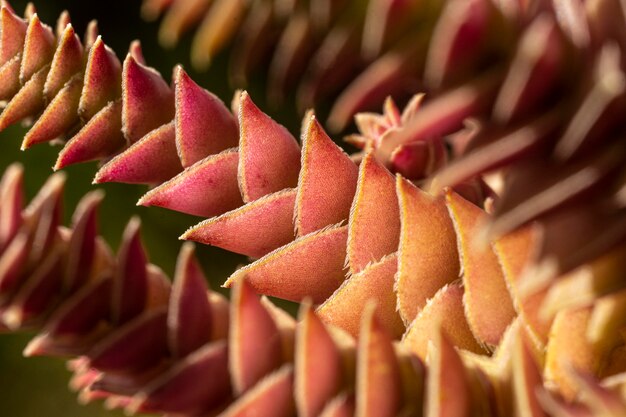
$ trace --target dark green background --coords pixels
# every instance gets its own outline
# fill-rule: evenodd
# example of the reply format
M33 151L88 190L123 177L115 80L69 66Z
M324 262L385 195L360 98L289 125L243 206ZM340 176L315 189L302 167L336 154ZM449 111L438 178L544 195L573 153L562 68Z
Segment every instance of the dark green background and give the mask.
M42 0L36 5L41 20L54 27L58 14L65 9L70 11L73 24L78 33L82 34L89 20L96 17L105 42L115 50L121 60L125 56L129 43L136 38L141 40L147 62L158 69L168 81L174 64L182 63L196 81L229 103L233 91L228 84L226 75L227 57L223 54L217 58L209 72L197 73L190 69L188 57L190 35L175 50L163 51L156 42L158 23L146 23L139 19L140 0L115 0L97 1L75 0ZM24 417L71 416L106 416L123 414L104 411L100 403L84 406L76 404L76 396L67 389L68 374L63 361L46 358L23 359L21 352L32 334L0 335L0 416ZM146 191L145 187L120 184L102 186L107 195L100 216L101 232L113 248L117 248L124 225L133 214L139 214L142 220L142 236L152 262L163 268L171 277L180 243L177 238L185 229L201 220L155 208L136 208L136 201ZM28 198L32 197L51 172L58 148L41 144L23 153L19 149L25 129L15 126L0 133L1 148L0 167L2 171L13 161L19 161L26 166L26 185ZM213 288L217 288L239 263L246 262L245 258L207 247L198 247L198 253ZM93 188L91 181L96 169L96 164L83 164L65 170L68 175L65 200L66 222L80 197ZM299 124L299 117L293 113L293 106L287 106L279 112L270 110L271 115L283 123L295 134ZM258 74L249 91L262 109L268 108L263 99L265 87L261 81L263 74ZM24 10L26 1L15 1L10 2L19 14Z

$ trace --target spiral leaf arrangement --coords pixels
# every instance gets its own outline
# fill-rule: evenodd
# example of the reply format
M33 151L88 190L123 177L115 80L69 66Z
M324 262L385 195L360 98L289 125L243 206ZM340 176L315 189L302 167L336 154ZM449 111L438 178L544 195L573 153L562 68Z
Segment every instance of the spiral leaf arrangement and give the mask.
M22 147L58 139L66 141L55 168L95 159L106 159L94 182L114 181L157 185L138 202L210 218L187 231L182 237L250 256L254 262L236 271L224 285L234 288L232 304L207 288L189 245L183 248L172 289L163 273L146 262L135 221L130 222L116 258L96 233L95 209L102 196L91 193L78 207L71 230L59 226L62 177L55 175L28 207L22 211L21 170L13 166L2 179L0 210L0 317L6 329L41 328L25 353L79 356L71 365L83 399L107 398L107 405L138 411L188 415L247 415L250 411L268 415L506 415L623 415L624 313L624 126L618 115L626 109L624 81L625 9L621 2L451 0L424 2L356 2L365 22L362 53L386 53L348 87L331 114L331 125L344 126L353 114L409 80L418 80L429 94L414 96L402 113L389 97L381 114L359 113L355 119L360 132L346 139L363 151L350 156L336 146L310 111L302 122L301 146L288 131L260 110L245 91L236 93L230 110L216 97L193 82L180 66L174 72L172 89L144 60L135 42L122 65L91 24L82 43L63 13L55 31L40 22L32 6L21 20L5 2L0 13L0 98L8 101L0 117L1 129L20 120L34 121ZM207 60L236 29L237 20L250 10L244 29L249 42L266 42L268 26L280 33L280 13L303 10L299 2L242 2L217 0L199 34ZM276 51L276 92L315 48L314 23L307 12L292 14ZM145 1L146 11L171 8L163 23L174 40L209 1ZM354 11L352 2L310 1L311 15L324 16L319 27L341 27L341 14ZM303 302L298 322L255 293ZM252 63L262 48L250 44L237 50L240 62ZM347 52L333 45L342 60Z
M23 209L22 170L17 164L6 171L1 182L2 247L0 285L2 292L1 319L8 329L37 329L39 333L25 349L25 354L73 357L68 366L75 373L71 386L81 391L81 400L106 399L107 407L164 414L242 416L252 412L275 416L306 415L340 416L353 414L385 416L406 415L545 415L540 405L555 415L566 415L574 405L543 389L538 351L518 317L508 326L495 353L490 357L455 348L463 329L435 312L447 308L435 299L420 314L429 316L404 341L394 342L384 316L373 302L366 305L357 330L358 341L317 314L309 302L303 302L297 322L266 299L260 299L244 279L236 283L230 304L220 295L207 289L206 282L189 243L181 249L173 285L157 267L148 263L140 241L138 221L132 220L126 229L117 256L113 256L105 242L97 236L97 207L103 195L97 191L87 195L78 205L70 229L59 225L63 178L59 173L52 177L28 206ZM625 411L626 405L615 391L601 386L577 363L575 368L557 369L557 382L590 391L575 409L614 417ZM578 326L589 317L585 310L568 312L562 330L553 328L550 342L558 355L584 356L584 332ZM449 306L462 289L451 284L437 297ZM430 344L407 339L423 338L430 333ZM425 349L420 356L413 351L415 344ZM579 349L570 349L573 342Z
M233 43L229 71L232 82L238 87L244 87L251 75L261 70L264 62L269 62L267 90L269 99L276 103L282 102L290 89L297 85L297 103L301 110L311 107L321 100L346 90L346 100L352 104L361 100L373 105L387 94L404 92L416 82L410 51L416 48L402 41L402 35L415 34L414 24L420 23L426 32L432 26L428 21L439 7L438 2L353 1L349 0L304 2L287 0L234 1L180 0L172 1L144 0L141 13L147 20L153 20L164 14L158 38L164 46L173 47L183 34L198 25L191 49L191 61L197 69L206 69L214 56L229 43ZM367 91L357 92L346 87L358 73L377 84L366 87Z
M621 46L623 42L621 6L614 0L599 0L584 7L578 2L532 3L500 2L497 6L486 0L475 0L470 6L443 5L424 56L426 80L431 80L433 96L397 128L397 123L371 143L375 157L389 168L407 175L433 175L432 192L437 194L446 186L458 185L487 171L501 170L505 173L503 196L495 205L491 236L496 237L539 219L546 225L547 234L558 235L560 230L579 229L567 246L560 238L541 248L550 262L541 265L537 286L610 250L623 240L624 232L621 134L623 129L617 116L623 107ZM136 42L122 65L96 36L95 26L91 26L83 49L64 14L56 28L61 41L33 14L26 23L5 7L3 13L3 71L7 71L4 99L10 99L0 118L0 127L41 113L25 139L23 147L79 131L67 142L56 164L57 168L81 161L109 157L130 146L119 159L101 171L95 180L160 184L184 169L190 178L211 171L203 184L214 183L211 174L226 176L228 171L248 171L234 151L215 156L241 143L246 131L216 97L194 84L180 67L175 72L173 92L155 70L145 66ZM216 209L207 212L195 202L185 202L180 210L207 217L240 206L232 178L214 197ZM290 172L276 187L295 186L296 146L286 145L279 164ZM442 164L442 155L423 160L424 148L438 156L446 151L440 144L457 142L451 163ZM233 114L244 118L239 96L233 101ZM361 117L365 137L373 120ZM578 76L558 76L573 65ZM497 38L511 40L504 46L486 41ZM468 118L475 118L474 128L461 129ZM504 27L511 38L494 35ZM186 201L198 194L197 188L189 191ZM567 157L559 157L565 147L571 148ZM470 51L481 52L481 56L464 56ZM461 47L472 39L474 48ZM463 36L471 27L473 36ZM533 161L542 161L540 170Z

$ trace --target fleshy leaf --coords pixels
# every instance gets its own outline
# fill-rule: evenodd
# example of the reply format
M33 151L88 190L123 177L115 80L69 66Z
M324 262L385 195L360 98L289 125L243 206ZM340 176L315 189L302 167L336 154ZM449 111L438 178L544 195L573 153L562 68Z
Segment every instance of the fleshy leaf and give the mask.
M236 253L240 253L255 258L259 258L280 247L294 240L293 214L296 195L296 190L288 189L268 195L218 217L209 219L193 227L184 234L181 238L197 241L205 244L219 247Z
M0 181L0 198L2 202L2 206L0 212L0 250L3 253L9 243L10 243L17 233L22 221L22 212L24 201L23 188L23 168L17 164L13 164L6 169Z
M241 196L237 182L237 166L239 159L239 155L235 149L230 149L218 154L209 156L199 161L176 176L151 190L142 197L137 204L144 206L157 206L199 216L217 216L242 205Z
M400 209L401 228L398 255L398 274L396 280L396 287L399 311L405 323L410 323L430 298L443 286L459 278L459 263L455 232L445 205L445 200L441 197L434 197L414 186L408 181L399 176L395 180Z
M128 54L124 62L122 76L122 94L123 104L122 119L124 135L131 144L135 142L154 129L168 122L174 118L174 95L170 88L157 71L138 62L132 55Z
M511 359L511 363L513 376L513 385L514 403L516 411L520 415L526 415L530 417L544 417L546 416L539 403L536 393L538 388L543 386L543 381L539 365L536 361L534 356L526 341L522 332L518 332L513 348L513 355Z
M105 45L100 36L98 36L89 52L85 69L84 83L79 106L79 113L83 118L88 120L95 116L107 103L116 99L121 96L121 65L119 60L115 54L109 47Z
M92 270L97 254L96 240L98 232L97 227L97 211L105 194L100 191L95 191L86 195L79 203L73 216L72 223L72 234L68 246L68 256L66 261L65 270L64 286L67 291L72 292L80 288L91 278Z
M518 288L526 262L530 261L538 238L536 230L531 227L527 227L517 232L505 236L497 241L494 245L494 251L498 257L517 312L529 327L530 333L534 342L541 346L546 344L548 337L551 321L542 320L539 316L540 307L546 294L546 290L525 296L521 294Z
M10 304L3 313L2 319L7 326L12 329L16 329L29 324L35 319L49 310L57 300L57 295L60 291L63 285L61 277L62 263L61 250L58 245L54 249L48 252L14 296Z
M471 397L470 382L460 356L444 331L440 329L433 343L429 344L428 355L429 374L427 381L425 415L435 417L469 417L471 408Z
M463 282L465 287L464 298L466 313L470 327L478 339L483 343L493 346L497 346L502 335L515 316L515 312L512 303L498 259L490 246L482 247L476 239L482 225L486 221L487 215L479 208L450 190L446 195L447 204L457 233L459 250L463 274Z
M440 289L427 303L411 323L402 339L402 344L424 361L427 356L429 343L436 341L438 330L442 329L448 336L449 342L455 346L468 351L478 353L484 353L484 349L479 344L472 332L465 316L463 301L463 288L457 284L449 284Z
M24 351L24 356L57 355L78 354L83 353L87 346L79 342L76 338L85 337L89 340L89 333L96 331L97 325L108 318L110 314L111 279L106 278L89 284L82 288L58 310L51 316L43 331L27 345Z
M60 137L78 123L79 119L77 113L82 85L82 80L80 76L75 76L69 81L65 85L48 105L29 132L25 135L22 145L23 150L28 148L35 144L51 141L56 138Z
M302 139L302 166L298 183L298 196L296 202L296 227L299 235L302 236L328 226L348 219L352 200L356 189L358 169L346 154L336 145L331 140L320 125L315 116L311 116L304 129Z
M182 248L177 262L175 279L171 297L167 321L168 329L168 339L170 350L175 357L184 357L199 348L210 340L213 323L213 315L207 292L208 288L206 283L206 279L195 257L193 246L187 242Z
M238 175L240 188L245 202L253 201L263 196L283 189L297 186L300 167L300 149L294 138L287 130L261 111L252 101L247 93L242 92L239 103L239 123L240 131L239 154L240 158Z
M356 415L363 416L395 417L402 407L401 386L401 376L391 337L381 322L377 319L375 304L368 305L363 314L358 346L356 386Z
M173 177L181 171L182 167L176 153L174 122L162 126L150 132L130 147L103 166L96 174L94 183L113 182L148 184L159 184Z
M236 283L232 296L229 353L229 365L233 388L236 394L241 394L247 391L264 377L279 366L282 360L281 343L279 332L274 321L248 283L242 279Z
M126 411L133 413L139 411L154 412L158 411L169 413L196 415L207 411L227 400L230 395L230 385L228 381L228 351L226 342L222 341L209 344L199 349L165 373L153 381L135 396Z
M373 154L368 154L361 163L356 194L350 211L348 245L347 249L349 266L352 273L357 273L365 268L369 263L378 261L386 255L396 252L398 246L400 231L400 221L398 201L395 189L395 178L374 158Z
M171 8L166 13L159 31L159 40L162 45L166 47L171 47L175 46L181 36L189 27L197 22L207 10L211 2L210 0L190 0L181 2L171 1ZM150 13L145 10L150 10L149 6L145 6L150 2L144 2L142 13Z
M167 313L165 308L159 308L140 315L129 321L121 328L96 344L88 354L90 366L102 371L116 372L125 371L142 371L156 365L166 351L167 346L166 335L166 317Z
M226 43L240 24L241 20L246 9L246 2L243 0L216 0L214 5L205 16L200 26L192 44L191 55L191 60L195 67L202 68L206 68L209 64L214 56Z
M252 388L241 396L220 415L224 417L246 417L252 415L263 415L281 417L288 417L294 415L293 392L293 383L294 373L292 365L285 365L277 371L264 378Z
M296 10L289 16L288 21L284 30L277 42L273 57L269 67L268 88L268 100L272 103L280 105L284 100L284 93L294 84L304 71L308 59L313 51L314 39L311 18L305 14Z
M258 293L294 301L300 301L307 297L311 297L314 303L322 302L330 296L346 277L344 268L347 233L347 226L336 225L299 238L291 243L272 252L257 261L238 270L227 280L224 286L229 288L235 282L244 278Z
M0 25L2 29L0 32L0 65L4 65L6 63L18 54L22 52L27 29L28 25L24 20L15 15L11 9L3 4L0 13Z
M561 32L557 24L551 16L544 14L533 21L526 29L519 42L518 50L514 58L494 106L494 117L500 121L505 123L518 118L542 103L558 84L558 77L562 76L566 51Z
M36 14L30 19L25 39L20 72L20 81L23 83L27 82L31 77L52 60L55 49L55 37L51 28L41 22Z
M397 311L396 302L396 297L393 290L397 265L397 254L392 254L375 263L370 264L360 272L349 277L335 293L318 308L317 313L324 322L341 328L345 330L356 338L359 334L362 313L369 302L373 300L377 303L377 315L380 325L384 327L387 332L395 338L401 336L404 331L404 326Z
M19 79L19 70L21 62L21 54L17 54L12 58L0 67L0 98L5 99L10 99L20 90L21 86Z
M443 85L457 79L465 73L471 73L484 53L485 44L488 39L494 13L494 6L490 1L480 0L453 0L446 3L435 27L430 42L426 62L424 79L430 88L439 89ZM500 36L506 36L505 31L501 30Z
M305 302L300 309L298 329L295 345L295 397L298 414L304 417L318 416L327 402L339 392L343 381L341 353L325 326L309 304Z
M175 69L176 131L176 140L178 153L183 167L187 167L209 155L215 154L229 148L237 146L239 137L237 125L232 115L219 98L198 86L185 72L180 66Z
M322 413L321 412L320 417L350 417L354 415L355 409L355 403L354 396L344 393L334 398L328 402Z
M83 46L70 23L63 31L60 37L58 45L51 63L51 69L47 77L44 89L44 94L48 100L52 100L55 96L74 75L82 71L83 67Z
M594 374L598 372L600 364L598 354L586 338L586 331L591 312L589 308L564 310L559 312L555 318L550 333L550 337L546 349L544 376L545 383L553 383L560 394L566 399L571 400L579 393L576 382L572 379L568 368L574 368L586 372Z
M122 148L126 143L121 130L121 109L122 107L121 100L111 102L104 107L97 113L68 141L60 152L57 160L54 169L57 170L76 163L84 162L101 159L111 155Z
M32 116L42 110L44 106L44 98L42 92L45 82L46 77L50 67L46 66L32 76L14 96L13 96L0 115L0 130L4 130L5 128L26 118Z
M123 235L118 255L118 265L113 282L112 313L112 318L115 323L123 323L140 314L146 307L148 287L146 265L146 255L142 246L139 234L140 222L138 218L133 218L127 225Z

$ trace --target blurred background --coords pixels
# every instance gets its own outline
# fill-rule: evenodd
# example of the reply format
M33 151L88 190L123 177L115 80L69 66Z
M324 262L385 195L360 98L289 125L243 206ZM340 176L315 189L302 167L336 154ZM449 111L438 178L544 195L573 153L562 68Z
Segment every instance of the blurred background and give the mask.
M226 74L227 56L223 54L216 58L209 72L199 73L192 70L189 64L190 35L186 37L176 49L165 51L157 43L158 22L146 23L139 18L140 0L116 0L96 1L74 0L43 0L34 3L41 20L54 27L57 18L63 10L68 10L77 33L83 34L90 19L97 19L103 39L123 60L131 40L140 39L147 63L156 68L169 81L174 65L181 63L194 80L229 103L233 93L228 84ZM0 416L22 417L75 416L120 416L124 414L104 410L102 404L78 405L76 393L69 392L67 384L70 376L63 361L46 358L23 358L21 352L33 334L0 334ZM106 191L106 198L100 212L100 232L113 248L117 249L124 226L132 215L139 215L142 220L142 237L151 261L159 266L171 277L180 243L178 236L190 226L197 223L200 219L155 208L148 209L135 206L137 201L147 187L121 184L98 186ZM31 198L52 172L51 167L56 159L58 148L46 144L38 145L26 152L18 150L26 129L20 126L14 126L0 133L2 151L0 155L0 171L4 170L11 162L18 161L24 165L27 197ZM246 262L245 257L202 246L198 248L198 253L212 287L216 290L239 264ZM66 168L65 220L67 224L78 201L86 192L94 189L91 183L97 164L93 163ZM269 111L270 115L289 128L296 135L300 123L293 106L286 106L280 111ZM262 109L269 109L264 100L265 87L259 82L253 82L248 90ZM11 0L10 3L18 14L23 13L27 0Z

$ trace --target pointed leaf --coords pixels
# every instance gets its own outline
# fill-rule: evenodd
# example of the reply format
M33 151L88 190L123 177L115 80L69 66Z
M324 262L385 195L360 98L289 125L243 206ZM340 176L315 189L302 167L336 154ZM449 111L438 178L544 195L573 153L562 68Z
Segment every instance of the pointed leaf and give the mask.
M0 200L2 203L0 209L0 252L3 253L7 246L17 234L22 222L22 212L24 201L23 180L23 168L21 164L14 163L5 169L4 173L0 182Z
M113 285L112 310L112 318L115 323L121 324L131 319L141 313L146 306L148 285L146 267L146 255L142 246L139 234L140 220L135 217L130 220L124 232L118 255L118 264L115 273Z
M431 417L469 417L471 413L471 398L470 383L462 361L454 346L449 340L444 331L440 330L434 344L429 345L428 357L429 375L427 382L425 415Z
M259 109L252 101L247 93L243 92L240 97L239 110L240 137L239 154L240 158L238 175L240 188L245 202L253 201L265 195L287 188L296 187L300 168L300 149L292 135L282 126L263 113Z
M366 417L370 416L389 417L396 416L401 409L402 401L402 391L400 371L391 338L384 326L378 319L375 310L375 306L372 302L364 311L358 345L356 385L356 415Z
M18 329L38 319L42 318L41 316L47 313L53 305L57 301L63 285L62 278L62 253L63 249L58 245L48 252L48 253L24 282L8 307L4 312L2 318L5 324L10 328L14 330Z
M48 74L44 88L44 94L48 100L52 100L63 87L72 77L83 69L83 48L81 43L72 26L68 25L63 31L58 42L58 45L52 60L50 72Z
M180 172L182 168L175 149L175 134L174 123L172 122L155 129L108 162L97 172L94 181L95 183L114 182L149 184L159 184L170 179Z
M546 295L545 290L529 295L523 295L519 290L519 283L526 264L531 261L539 238L538 232L531 227L527 227L516 232L507 235L497 241L494 245L494 250L499 260L517 312L529 327L530 334L534 342L541 346L547 343L551 322L542 319L539 315L540 308Z
M132 55L128 54L124 62L122 77L122 96L123 102L122 119L124 136L133 144L149 132L174 118L174 101L173 92L157 71L138 62Z
M336 397L332 400L328 402L323 411L320 415L320 417L350 417L354 416L355 406L354 395L346 395L345 393Z
M133 413L139 410L150 412L159 412L192 415L198 415L205 412L227 400L230 395L230 385L228 381L228 350L224 341L210 344L198 350L152 382L135 396L126 411Z
M13 124L37 113L43 109L44 105L43 89L46 77L50 67L48 65L40 70L32 76L14 96L10 100L0 115L0 131Z
M402 344L421 359L426 361L429 343L436 341L439 329L445 331L450 341L455 347L480 354L485 352L474 336L466 319L463 301L463 288L457 284L448 284L439 290L427 303L411 323L402 339Z
M175 69L176 131L176 140L178 152L183 166L187 167L208 156L238 145L239 135L237 124L232 114L218 97L198 86L186 73L180 66Z
M229 339L229 366L234 392L239 395L249 390L265 376L269 374L280 365L282 361L279 332L273 319L265 309L249 284L243 279L236 283L232 296L231 311L231 321Z
M0 259L0 299L4 300L21 284L20 279L27 262L30 250L31 240L27 233L18 233L6 248L2 252Z
M443 286L457 279L460 273L456 234L442 197L433 197L414 186L408 181L399 176L395 180L400 209L401 228L398 255L398 271L396 287L399 311L405 323L410 323L433 295Z
M46 108L34 125L25 136L22 145L23 150L39 143L51 141L62 136L79 122L78 109L82 85L82 77L78 75L73 78L63 87Z
M282 104L288 91L302 75L310 58L314 51L315 42L313 31L313 25L311 21L311 16L299 11L295 11L288 16L288 21L277 42L269 68L268 87L268 97L271 103L276 104Z
M299 315L299 322L295 345L295 391L294 395L298 414L304 417L311 417L319 415L327 402L340 391L344 376L341 354L333 339L320 319L309 304L302 304Z
M236 400L220 415L224 417L244 417L252 415L261 415L281 417L288 417L294 415L293 394L293 385L294 371L292 365L284 365L282 368L263 379L247 392Z
M96 344L87 355L89 359L89 366L105 372L138 372L143 371L157 364L167 352L166 329L166 308L160 308L145 313L136 317Z
M299 238L293 242L274 251L253 263L235 272L223 285L228 288L238 281L244 278L258 293L294 301L300 301L309 296L315 304L321 302L329 297L345 278L344 262L347 233L347 227L337 225Z
M206 69L217 52L222 49L239 26L244 13L247 8L247 2L243 0L216 0L211 8L204 18L197 31L192 43L191 52L191 59L194 67L201 69Z
M513 384L514 402L515 410L518 415L524 415L530 417L545 417L546 415L538 401L536 393L539 387L543 387L543 381L540 368L527 344L523 334L519 332L516 338L514 346L513 357L511 361L513 376Z
M97 190L85 195L78 204L72 219L72 235L69 242L64 277L64 288L71 293L84 285L91 277L96 256L96 238L98 233L97 220L97 211L104 197L104 192Z
M45 66L50 63L54 55L56 40L51 28L41 22L36 14L30 19L25 39L20 72L20 82L25 83L36 73Z
M76 163L85 162L104 158L114 154L124 146L126 142L121 131L121 107L122 109L121 99L108 104L92 117L65 145L59 154L54 169L57 170Z
M182 248L177 262L175 278L171 296L167 322L168 326L168 339L170 350L174 356L178 358L186 356L210 340L212 328L212 311L207 294L208 288L205 277L195 257L193 245L187 243Z
M595 350L586 337L586 330L588 326L591 310L587 308L564 310L559 312L555 318L550 333L550 337L546 349L544 376L544 382L554 384L555 388L566 400L571 401L580 393L580 389L568 369L572 368L592 374L597 374L600 364L598 359L601 352Z
M457 233L463 273L463 282L465 287L464 302L467 316L470 327L478 339L483 343L493 346L498 344L503 333L514 317L515 313L498 259L490 246L482 247L476 237L487 218L486 212L451 191L446 194L447 204Z
M20 90L21 86L19 79L19 71L21 63L21 54L17 54L12 58L0 67L0 98L7 100L12 98Z
M302 236L331 225L348 219L353 196L356 190L358 168L342 150L332 142L315 117L311 116L303 132L302 145L302 166L298 183L298 193L296 207L296 227L299 235Z
M22 19L15 15L13 11L10 8L3 5L0 14L0 65L3 65L23 50L28 24Z
M359 334L362 315L368 302L375 301L377 306L377 316L380 323L388 333L395 337L401 336L405 329L397 310L394 288L395 275L397 270L397 255L393 254L385 257L377 263L370 264L360 272L349 277L334 294L317 309L317 313L324 322L341 328L356 338Z
M85 69L84 83L79 106L79 110L81 117L88 120L95 116L107 103L120 97L121 91L121 65L116 55L109 47L105 45L99 35L89 51L87 62Z
M239 157L238 153L234 148L209 157L199 161L168 181L149 191L139 200L138 205L149 206L157 206L193 215L207 217L219 215L236 208L243 204L237 181L237 169Z
M161 25L159 32L159 41L162 46L169 48L174 47L178 42L180 37L204 15L211 4L211 0L188 0L181 2L172 2L171 6L167 11Z
M386 255L396 252L398 247L400 231L400 221L398 201L395 189L395 178L376 160L372 154L368 154L361 163L356 193L350 213L348 244L347 248L349 265L351 273L357 273L365 268L369 263L378 261Z
M255 258L259 258L280 247L294 240L294 234L293 215L296 196L296 190L289 189L268 195L218 217L212 218L200 223L187 231L181 238L196 241L246 255Z
M77 339L95 330L100 323L108 318L110 313L110 304L109 300L112 280L107 278L90 283L81 288L74 296L64 302L62 306L50 317L41 333L27 345L24 351L25 356L60 355L83 353L85 348Z

